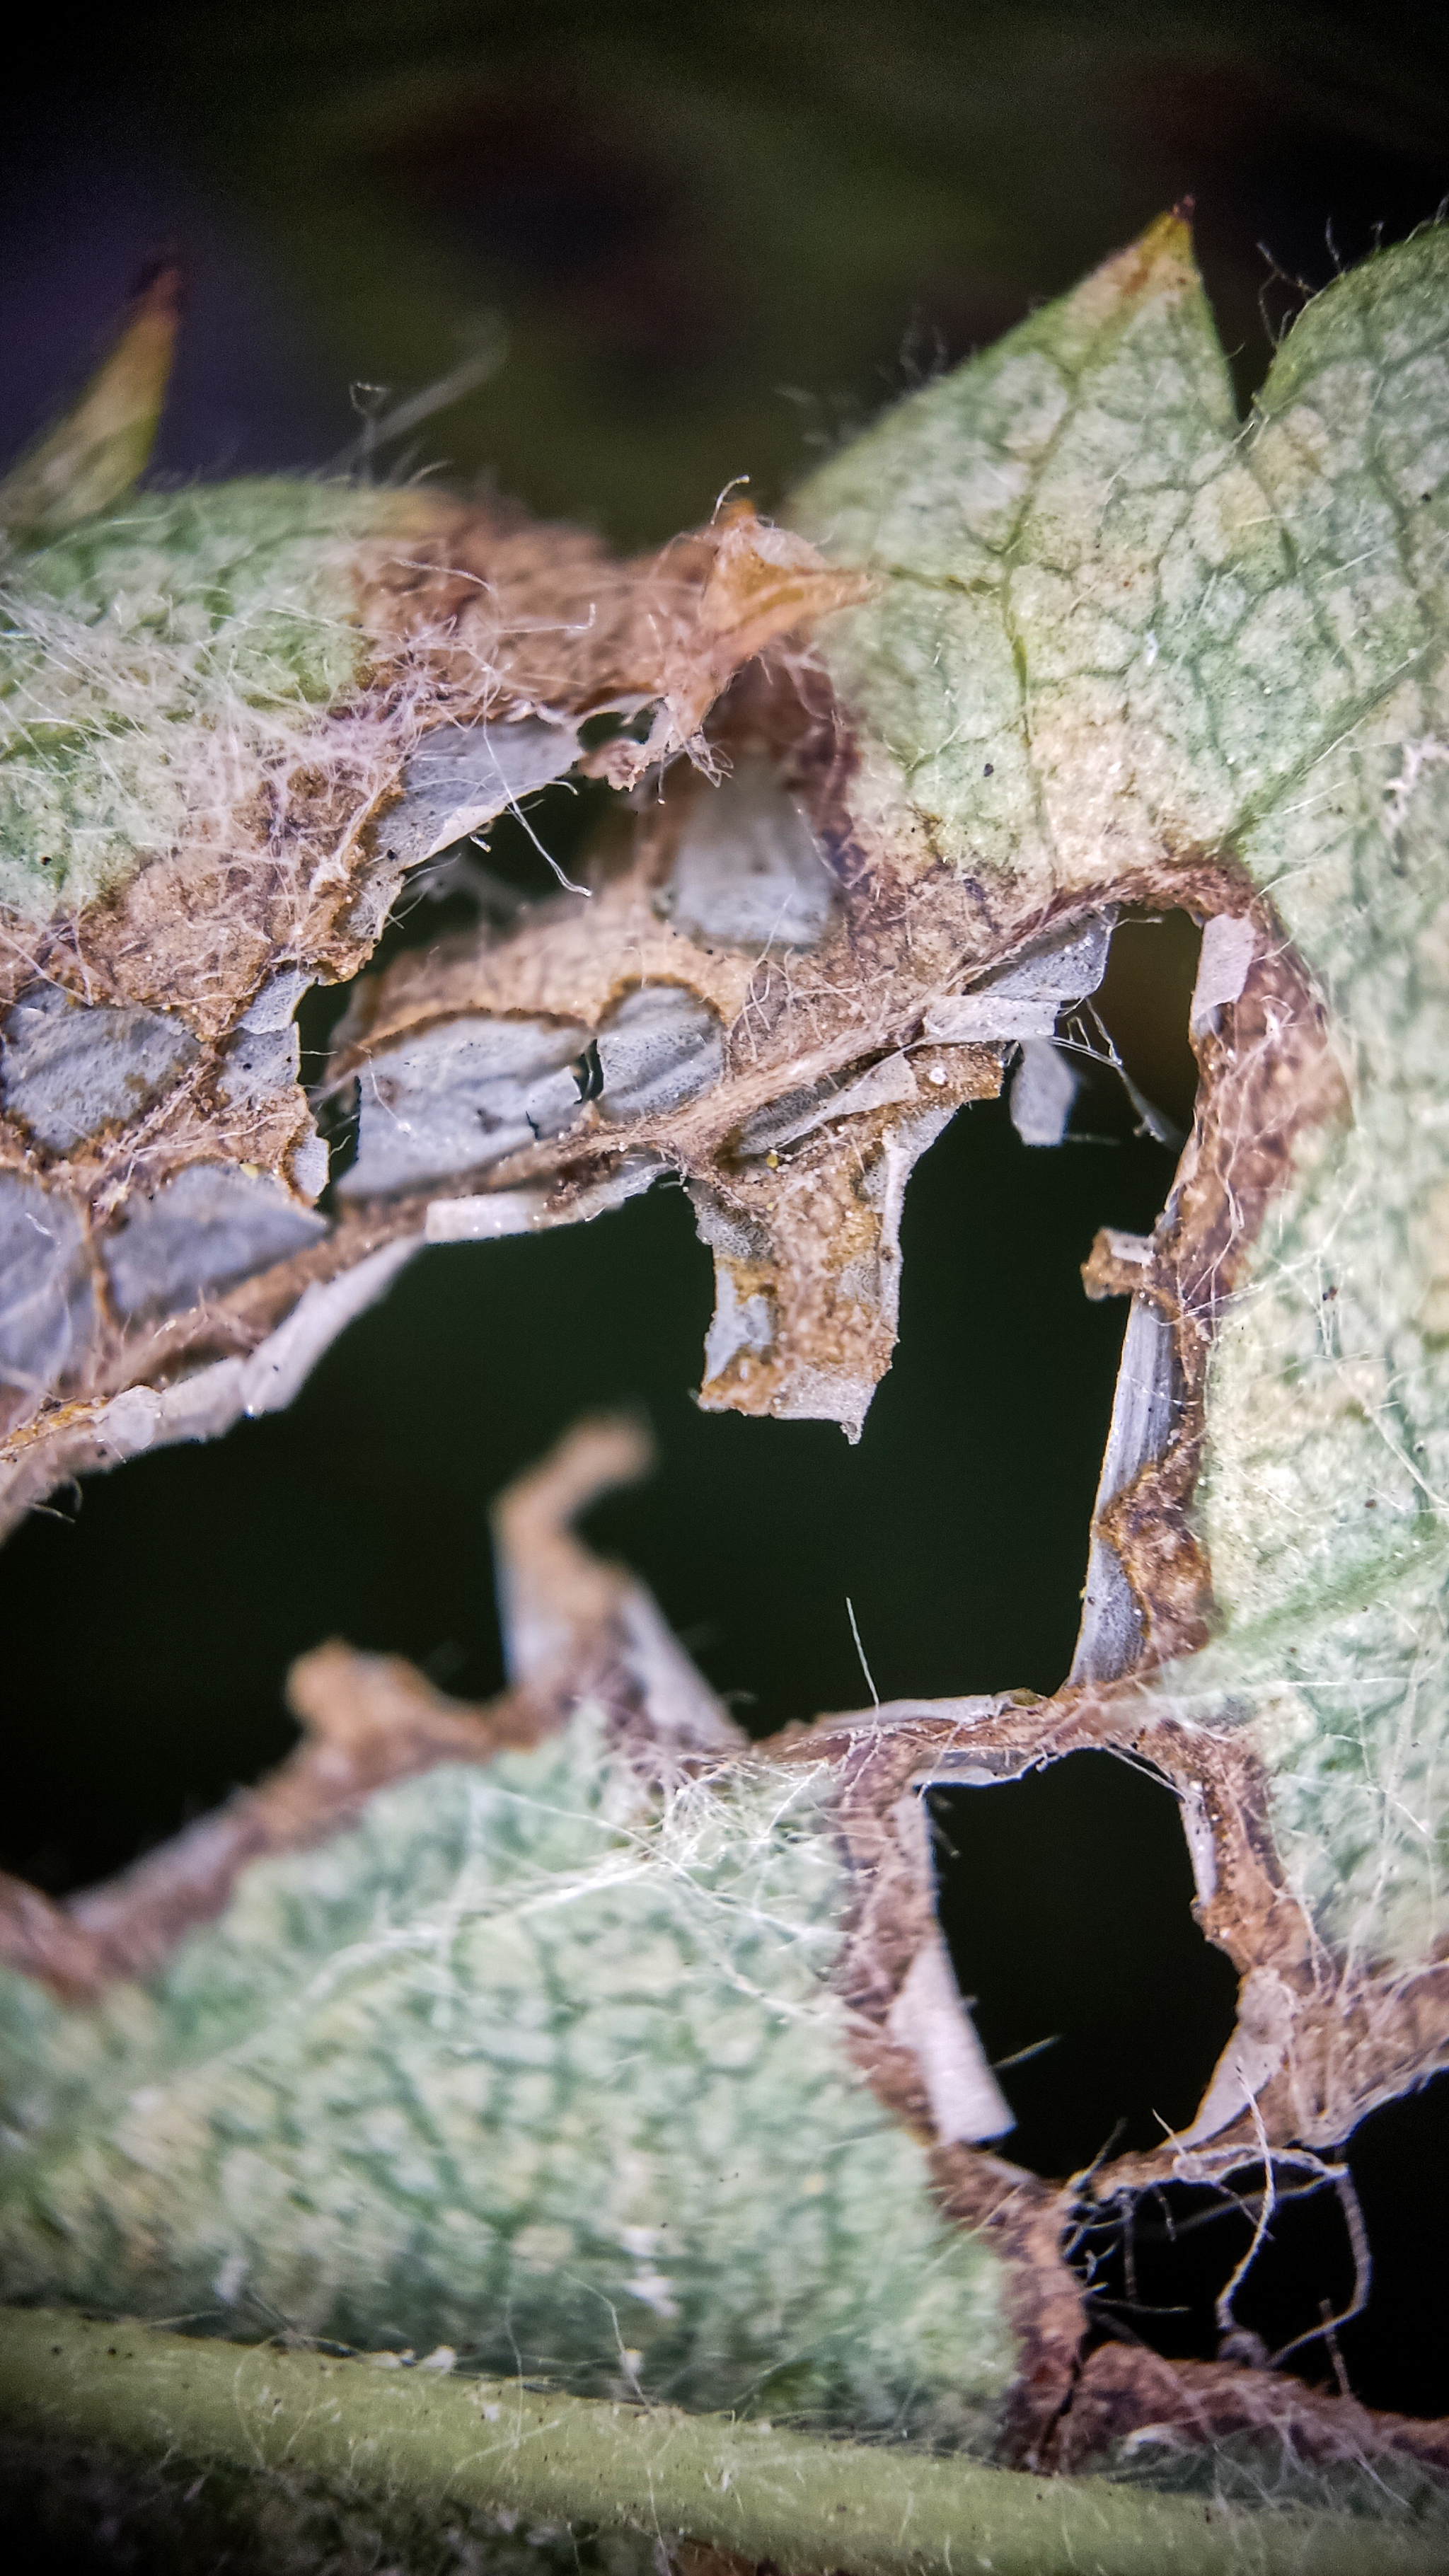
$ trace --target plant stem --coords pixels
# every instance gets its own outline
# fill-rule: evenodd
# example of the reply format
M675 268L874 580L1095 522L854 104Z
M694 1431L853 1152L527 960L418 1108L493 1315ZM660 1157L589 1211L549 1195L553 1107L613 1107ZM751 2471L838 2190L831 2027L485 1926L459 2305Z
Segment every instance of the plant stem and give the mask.
M76 2448L92 2442L147 2469L178 2461L381 2499L405 2497L429 2513L472 2508L542 2524L635 2528L669 2545L685 2537L798 2576L824 2569L856 2576L960 2576L977 2567L1001 2576L1244 2576L1402 2576L1445 2567L1444 2533L1288 2509L1245 2513L1202 2499L1145 2492L1095 2479L1049 2479L913 2451L822 2440L713 2416L538 2393L511 2381L467 2379L308 2352L187 2337L140 2324L107 2324L66 2312L0 2310L0 2424L10 2433Z

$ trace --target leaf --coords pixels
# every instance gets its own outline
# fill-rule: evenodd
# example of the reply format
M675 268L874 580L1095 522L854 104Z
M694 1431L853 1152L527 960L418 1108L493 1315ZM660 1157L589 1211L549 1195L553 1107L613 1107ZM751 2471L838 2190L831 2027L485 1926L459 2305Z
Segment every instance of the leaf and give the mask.
M641 2427L719 2407L762 2423L875 2432L972 2458L987 2450L1037 2468L1144 2468L1129 2438L1146 2421L1168 2447L1144 2479L1174 2485L1182 2446L1206 2448L1218 2498L1256 2504L1269 2460L1276 2498L1398 2523L1439 2514L1445 2428L1389 2417L1229 2363L1173 2368L1110 2345L1080 2366L1080 2296L1060 2257L1065 2198L977 2145L1010 2125L940 1950L920 1789L933 1778L978 1778L990 1722L1059 1719L1048 1703L955 1702L947 1751L927 1706L832 1722L748 1748L633 1582L570 1538L567 1517L644 1460L636 1433L601 1422L581 1427L498 1508L512 1687L489 1711L459 1708L399 1661L323 1647L294 1670L289 1690L308 1737L280 1771L101 1888L60 1905L0 1880L0 2284L8 2301L189 2321L192 2333L346 2346L468 2372L475 2404L523 2372L598 2405L597 2423L560 2415L560 2505L582 2515L582 2457L623 2418ZM184 2374L204 2412L166 2412L145 2339L128 2334L122 2370L92 2385L86 2332L57 2317L40 2328L120 2498L159 2441L186 2476L228 2457L203 2392L244 2382ZM56 2441L29 2395L12 2387L0 2440L13 2479L53 2492ZM282 2518L357 2510L331 2487L331 2454L299 2441ZM369 2384L344 2370L323 2414L348 2444L368 2444ZM625 2443L588 2517L632 2526L638 2462ZM385 2501L431 2530L426 2464L398 2462ZM271 2472L254 2451L243 2464L261 2480L221 2511L266 2512ZM685 2531L717 2538L713 2505L689 2487ZM742 2512L766 2511L769 2487L747 2453ZM0 2380L29 2330L0 2320ZM978 2503L1012 2514L1011 2483Z
M1202 1075L1194 1131L1152 1240L1099 1237L1085 1285L1132 1301L1073 1674L1054 1698L913 1704L831 1721L769 1752L767 1776L727 1757L709 1796L731 1867L844 1855L821 1918L783 1911L800 1936L835 1927L836 2049L929 2147L948 2211L989 2228L1021 2360L1010 2406L1019 2456L1078 2460L1163 2413L1157 2364L1090 2356L1077 2451L1068 2413L1082 2320L1058 2253L1059 2211L954 2120L970 2025L929 2005L934 1924L918 1797L933 1780L989 1784L1092 1744L1152 1765L1180 1794L1205 1927L1241 1970L1238 2027L1189 2129L1154 2155L1110 2161L1091 2187L1112 2196L1333 2142L1449 2057L1442 1886L1449 1063L1445 581L1449 462L1449 233L1432 228L1340 279L1300 317L1242 427L1181 225L1169 220L985 356L906 402L798 496L795 536L716 528L681 559L669 654L645 647L659 592L547 548L549 599L594 597L616 679L627 657L659 730L583 757L622 781L704 721L694 754L604 828L587 884L358 985L328 1078L362 1097L358 1153L319 1236L161 1327L138 1306L96 1359L54 1358L11 1449L16 1507L57 1474L284 1399L327 1336L417 1243L586 1219L671 1169L685 1177L718 1266L704 1402L858 1424L894 1340L900 1202L911 1163L959 1102L995 1090L1015 1044L1049 1045L1060 1010L1095 989L1122 905L1182 906L1205 924L1192 1033ZM113 1285L131 1201L16 1152L9 1187L53 1191L46 1245L15 1304L30 1353L84 1332L89 1224ZM657 1810L634 1820L643 1879L681 1905L690 1870L667 1838L675 1753L630 1620L610 1599L600 1704L642 1721ZM421 612L394 556L368 557L398 656L443 691L453 631L434 616L473 539L456 520L428 537ZM1176 2382L1168 2414L1221 2446L1244 2423L1288 2422L1268 2381L1222 2362ZM393 1857L345 1863L371 1889L411 1886L461 1791L438 1773L380 1809ZM7 1938L15 1963L85 1983L84 1922L16 1893ZM200 2131L158 2155L146 2208L206 2207L211 2098ZM542 712L573 727L604 695L591 645ZM61 2229L79 2252L68 2294L95 2297L104 2227L94 2208ZM818 1823L777 1847L783 1782L818 1777ZM62 2033L122 2026L48 2020L17 1981L13 2008L39 2015L33 2068L65 2061ZM517 676L543 648L510 607L490 646ZM44 2238L38 2197L15 2242L28 2294L52 2295L58 2275L22 2269ZM317 1862L266 1861L300 1901ZM809 2404L865 2403L827 2368ZM531 723L543 704L515 675L508 707ZM228 1920L176 1957L220 1958ZM85 2155L55 2168L82 2212ZM1349 2441L1326 2398L1322 2443ZM928 2208L924 2166L902 2200Z
M0 481L0 526L32 541L61 533L112 505L136 483L149 460L169 378L177 327L182 281L176 265L163 262L139 290L118 341L72 408Z
M502 1508L515 1696L483 1720L445 1704L404 1667L326 1649L295 1677L314 1743L288 1770L79 1908L11 1907L32 1971L84 2003L53 2003L22 1979L5 1984L0 2278L11 2301L61 2300L136 2315L190 2313L244 2337L275 2324L354 2345L459 2349L490 2370L541 2373L576 2391L916 2433L980 2450L994 2438L1014 2357L997 2250L938 2210L928 2151L871 2092L839 1975L849 1889L818 1766L757 1763L665 1631L648 1596L570 1541L562 1517L639 1460L636 1440L598 1427L580 1433Z
M1183 904L1210 918L1195 1032L1204 1079L1196 1133L1136 1290L1137 1364L1170 1334L1182 1408L1149 1453L1119 1461L1097 1520L1100 1586L1127 1579L1128 1662L1215 1641L1106 1713L1085 1694L1055 1741L1123 1741L1158 1761L1213 1821L1201 1847L1204 1918L1247 1973L1245 2012L1274 2036L1227 2060L1197 2135L1241 2131L1250 2092L1270 2138L1340 2139L1364 2110L1445 2056L1449 1992L1441 1967L1445 1708L1444 1262L1445 714L1449 234L1431 228L1337 281L1297 322L1242 433L1180 227L1169 222L991 355L909 403L807 489L799 517L830 550L882 575L871 603L824 635L820 650L867 748L849 801L860 838L916 835L972 883L1002 929L1087 896ZM1078 1677L1111 1679L1097 1648L1090 1616Z
M407 868L580 763L583 719L659 709L651 748L608 740L594 758L621 780L679 748L736 665L810 610L859 595L860 581L825 571L807 546L740 514L638 566L609 565L592 539L524 527L422 494L271 481L138 498L117 518L88 521L9 566L0 649L0 1138L0 1426L17 1434L5 1473L12 1509L45 1489L61 1462L106 1462L166 1436L199 1437L291 1395L306 1365L420 1240L421 1211L400 1207L339 1228L310 1212L328 1178L328 1156L299 1083L298 1001L313 982L351 975L373 947Z

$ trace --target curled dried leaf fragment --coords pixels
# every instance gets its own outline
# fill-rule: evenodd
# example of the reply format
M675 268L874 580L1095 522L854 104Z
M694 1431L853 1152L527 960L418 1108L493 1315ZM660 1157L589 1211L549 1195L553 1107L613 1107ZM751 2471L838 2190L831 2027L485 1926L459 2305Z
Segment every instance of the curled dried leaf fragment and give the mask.
M132 308L115 344L75 404L0 481L0 527L32 542L62 533L110 507L138 481L150 457L170 375L180 311L182 276L175 262L161 262L138 289Z

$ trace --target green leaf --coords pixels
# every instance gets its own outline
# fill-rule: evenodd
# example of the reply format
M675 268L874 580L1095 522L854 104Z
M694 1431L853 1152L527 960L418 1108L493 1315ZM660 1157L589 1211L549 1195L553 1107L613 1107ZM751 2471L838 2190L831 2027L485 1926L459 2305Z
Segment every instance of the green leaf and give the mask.
M1317 1932L1354 1964L1415 1969L1445 1935L1449 1410L1449 230L1433 226L1339 279L1300 315L1242 428L1183 227L1171 218L997 348L906 403L818 475L797 500L798 523L838 559L879 571L876 598L824 630L820 648L859 731L862 771L851 801L861 833L907 841L968 879L992 919L1017 922L1094 896L1238 911L1256 896L1263 945L1290 944L1323 1008L1342 1095L1328 1120L1296 1107L1286 1058L1261 1148L1288 1161L1256 1243L1243 1222L1226 1253L1237 1273L1212 1357L1197 1515L1210 1569L1217 1643L1152 1682L1153 1702L1250 1750L1262 1762L1279 1863ZM1322 2093L1315 2078L1304 2108L1311 2131L1334 2137L1364 2091ZM1449 1998L1433 2007L1432 2055L1449 2043Z
M1014 2358L992 2251L938 2215L923 2148L877 2103L851 2059L847 2012L829 1990L848 1892L816 1775L744 1774L645 1801L606 1754L600 1718L586 1710L554 1744L473 1770L446 1766L375 1796L355 1832L251 1868L219 1925L194 1933L157 1977L78 2013L6 1983L0 2273L6 2295L167 2317L185 2311L242 2334L275 2324L360 2345L452 2346L492 2370L539 2372L572 2389L989 2442Z

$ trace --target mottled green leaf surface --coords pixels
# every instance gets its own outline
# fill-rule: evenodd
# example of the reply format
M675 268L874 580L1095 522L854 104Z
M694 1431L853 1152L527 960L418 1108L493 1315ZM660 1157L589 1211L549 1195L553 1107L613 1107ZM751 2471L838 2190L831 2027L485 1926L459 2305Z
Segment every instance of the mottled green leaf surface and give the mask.
M357 616L356 548L405 527L413 506L404 494L278 479L136 496L121 510L0 562L0 903L37 922L61 907L74 911L113 891L178 840L186 815L205 815L209 796L220 816L249 773L298 748L318 717L356 688L366 649Z
M254 1866L221 1925L193 1937L151 1986L118 1988L94 2011L66 2011L11 1980L4 1991L6 2174L0 2208L0 2271L7 2295L202 2318L252 2334L281 2322L349 2342L466 2349L487 2369L541 2372L574 2388L985 2441L1014 2359L993 2254L937 2214L922 2149L880 2107L848 2057L844 2012L824 1985L839 1944L844 1887L816 1776L747 1771L727 1790L682 1788L657 1809L604 1757L599 1724L586 1712L550 1747L474 1770L447 1766L375 1797L361 1826L323 1849Z
M1222 1326L1209 1382L1205 1473L1196 1502L1223 1631L1208 1653L1156 1681L1159 1697L1214 1728L1245 1729L1272 1773L1272 1824L1289 1880L1327 1939L1376 1964L1422 1962L1443 1930L1449 1467L1449 231L1433 227L1341 278L1296 321L1246 426L1235 421L1225 364L1182 228L1171 220L987 355L908 402L807 486L797 513L808 533L884 576L874 602L826 628L821 646L869 746L856 810L973 876L999 915L1097 889L1195 900L1187 870L1226 861L1268 898L1321 995L1352 1107L1345 1122L1307 1134Z

